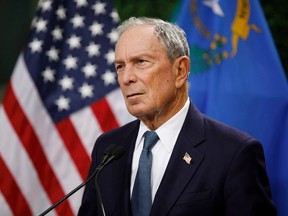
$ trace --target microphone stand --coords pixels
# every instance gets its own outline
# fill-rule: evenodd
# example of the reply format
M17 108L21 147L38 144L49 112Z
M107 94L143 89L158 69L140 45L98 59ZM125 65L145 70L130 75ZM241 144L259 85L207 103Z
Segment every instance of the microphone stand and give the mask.
M102 166L99 167L99 172L95 172L95 184L97 196L101 210L102 216L106 216L106 215L102 199L99 186L98 185L98 176L103 167L105 167L111 161L115 159L119 159L125 152L125 149L121 146L119 146L113 151L112 156L113 157L108 157L106 161L107 162L103 162Z
M74 189L67 194L67 195L63 197L47 209L38 216L43 216L50 212L51 210L55 208L65 200L68 198L80 189L90 181L100 170L99 168L96 168L95 172L84 182L82 183Z

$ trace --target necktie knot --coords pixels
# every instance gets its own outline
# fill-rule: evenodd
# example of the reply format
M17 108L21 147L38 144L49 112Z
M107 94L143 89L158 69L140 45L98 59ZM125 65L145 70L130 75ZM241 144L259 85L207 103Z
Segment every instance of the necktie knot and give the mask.
M156 132L154 131L146 131L144 135L145 138L144 141L143 149L148 149L149 152L157 142L159 139L159 138Z

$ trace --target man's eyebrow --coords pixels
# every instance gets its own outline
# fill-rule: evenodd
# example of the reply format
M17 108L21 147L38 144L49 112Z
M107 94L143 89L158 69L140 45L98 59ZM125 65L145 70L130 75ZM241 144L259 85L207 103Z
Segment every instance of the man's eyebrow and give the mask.
M130 62L138 60L142 58L151 58L149 59L153 58L153 54L155 53L144 52L140 52L142 53L138 53L134 55L128 57L128 62ZM114 62L116 64L120 64L125 62L124 60L120 59L115 59Z
M124 63L122 62L124 61L115 59L114 62L116 64L117 64Z
M129 60L131 61L138 60L142 58L153 58L153 54L145 52L146 53L142 53L132 56Z

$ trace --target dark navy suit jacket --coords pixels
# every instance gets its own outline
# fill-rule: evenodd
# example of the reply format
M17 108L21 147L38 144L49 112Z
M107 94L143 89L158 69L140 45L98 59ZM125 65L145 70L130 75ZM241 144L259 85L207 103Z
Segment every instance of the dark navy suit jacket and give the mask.
M200 113L191 101L188 113L176 143L166 170L154 200L150 215L155 216L173 215L210 216L276 216L276 210L271 198L269 183L266 172L263 150L261 144L255 139L247 134L211 119ZM139 119L131 123L102 135L97 140L92 155L92 162L89 175L93 172L102 159L105 148L111 144L122 145L126 150L125 156L107 165L99 175L98 180L104 206L107 216L131 216L130 195L130 188L131 166L134 147L139 127ZM79 216L100 215L98 206L94 179L88 183L85 189L81 206L79 212ZM191 164L186 163L183 158L186 152L192 157ZM157 158L152 159L157 162Z

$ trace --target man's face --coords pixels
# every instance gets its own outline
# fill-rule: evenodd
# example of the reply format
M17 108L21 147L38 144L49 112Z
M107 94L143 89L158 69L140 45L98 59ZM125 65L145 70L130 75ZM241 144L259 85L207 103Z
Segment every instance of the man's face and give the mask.
M128 111L134 116L142 120L151 120L161 116L166 116L173 108L177 100L175 83L176 77L175 69L168 57L163 45L161 45L153 31L153 26L140 26L129 29L122 34L116 45L115 52L115 65L118 76L118 81L120 85Z

